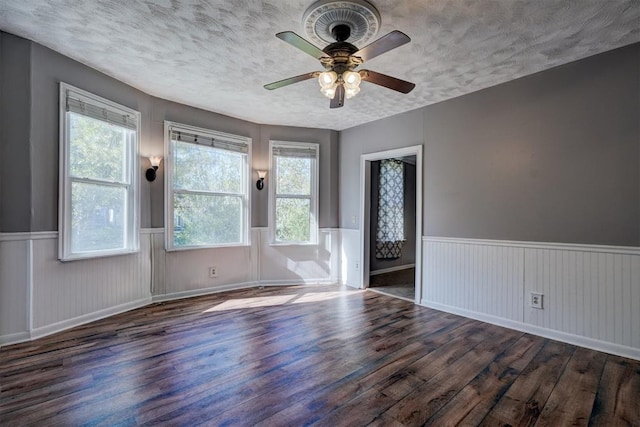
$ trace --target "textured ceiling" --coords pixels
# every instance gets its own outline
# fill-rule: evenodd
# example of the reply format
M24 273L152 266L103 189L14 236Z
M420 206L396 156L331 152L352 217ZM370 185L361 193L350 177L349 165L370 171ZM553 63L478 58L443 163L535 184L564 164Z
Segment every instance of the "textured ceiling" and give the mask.
M640 0L371 0L382 16L379 37L397 28L411 37L412 42L367 62L364 67L417 83L414 91L405 95L364 82L360 94L345 102L343 109L329 110L329 100L320 94L317 81L310 80L269 92L261 86L276 80L321 69L316 60L275 37L276 32L291 30L304 35L300 19L313 0L216 1L210 0L84 0L1 0L0 5L0 29L35 41L153 95L259 123L336 129L340 130L458 96L595 54L640 41Z

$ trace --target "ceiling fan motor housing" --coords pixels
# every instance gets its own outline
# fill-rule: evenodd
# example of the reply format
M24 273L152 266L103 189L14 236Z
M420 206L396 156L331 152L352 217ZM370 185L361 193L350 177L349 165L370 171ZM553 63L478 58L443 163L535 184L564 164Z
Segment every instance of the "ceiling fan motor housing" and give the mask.
M349 24L343 23L339 23L331 26L331 33L334 38L338 42L343 42L349 39L351 31Z

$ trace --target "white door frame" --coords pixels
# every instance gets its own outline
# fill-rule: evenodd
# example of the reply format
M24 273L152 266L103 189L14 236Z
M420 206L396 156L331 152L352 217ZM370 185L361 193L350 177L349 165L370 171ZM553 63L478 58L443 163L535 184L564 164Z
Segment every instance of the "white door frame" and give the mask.
M416 156L416 217L415 279L415 302L419 304L422 294L422 257L421 253L422 245L422 159L422 145L417 145L391 150L361 155L360 164L360 240L359 244L361 265L360 288L365 289L369 287L370 260L370 236L371 174L371 162L391 158L399 158L412 155Z

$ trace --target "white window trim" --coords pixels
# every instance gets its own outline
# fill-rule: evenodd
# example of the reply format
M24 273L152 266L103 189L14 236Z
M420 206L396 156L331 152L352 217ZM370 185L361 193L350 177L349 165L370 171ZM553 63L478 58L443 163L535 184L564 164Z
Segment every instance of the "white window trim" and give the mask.
M244 137L170 121L165 121L164 125L165 185L164 189L165 247L166 251L180 251L211 248L238 247L245 247L251 244L250 236L251 188L251 179L252 139L248 137ZM182 130L189 133L194 133L200 136L209 137L246 144L248 148L244 173L244 181L243 186L246 196L243 202L242 242L226 244L183 246L176 247L173 243L174 239L173 184L173 154L170 134L172 130Z
M269 174L271 178L272 185L269 185L269 211L268 215L269 227L269 244L272 246L282 246L317 245L318 241L318 224L319 184L319 144L315 143L269 140ZM301 148L314 147L316 155L311 174L311 187L312 193L310 199L310 241L277 241L275 232L276 228L275 208L276 206L276 172L274 162L273 147L294 147Z
M140 122L141 114L134 110L63 82L60 82L59 97L59 188L58 226L59 230L58 249L58 256L61 261L69 261L135 253L139 252L139 233L140 229L139 208L138 150L138 146L140 138ZM71 182L69 171L70 164L69 160L68 139L69 134L66 103L68 92L72 92L79 99L108 110L127 114L136 118L136 139L133 144L129 144L125 169L129 175L129 188L127 201L126 240L126 248L114 250L101 250L75 253L71 252Z

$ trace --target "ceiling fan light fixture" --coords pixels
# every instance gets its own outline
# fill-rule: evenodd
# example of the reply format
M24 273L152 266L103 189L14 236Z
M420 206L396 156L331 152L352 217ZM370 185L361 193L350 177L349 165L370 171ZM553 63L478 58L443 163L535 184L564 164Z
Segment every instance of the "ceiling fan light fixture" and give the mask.
M345 71L342 75L342 80L344 85L346 98L349 99L355 96L361 91L359 86L361 82L361 77L359 73L352 71Z
M357 87L347 87L345 84L345 95L347 99L349 99L353 97L359 93L360 92L360 88L356 86Z
M336 89L338 85L334 83L333 85L322 87L320 91L323 95L330 99L333 99L335 95Z
M345 71L342 76L342 78L345 83L345 87L346 89L351 88L358 88L360 84L361 80L361 77L359 73L352 71Z
M318 77L318 81L320 85L321 88L327 88L335 85L336 82L338 77L336 72L332 71L324 71L326 72L321 72Z

